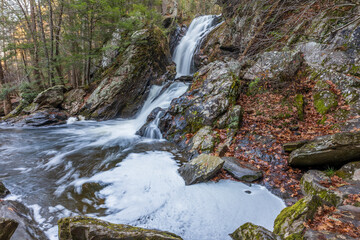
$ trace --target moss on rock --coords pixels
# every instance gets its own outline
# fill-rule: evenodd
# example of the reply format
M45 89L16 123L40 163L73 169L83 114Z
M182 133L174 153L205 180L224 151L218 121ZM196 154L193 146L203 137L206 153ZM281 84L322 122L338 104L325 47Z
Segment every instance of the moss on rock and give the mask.
M302 235L305 228L303 224L306 220L312 219L318 207L322 205L322 202L320 198L316 196L306 197L300 200L292 206L284 209L280 213L275 220L274 225L274 233L283 237L284 238L290 237L292 234Z

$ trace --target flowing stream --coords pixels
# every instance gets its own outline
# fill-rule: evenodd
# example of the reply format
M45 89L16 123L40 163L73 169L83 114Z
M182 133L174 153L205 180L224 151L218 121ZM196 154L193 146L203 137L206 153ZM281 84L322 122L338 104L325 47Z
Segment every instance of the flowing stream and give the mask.
M69 124L55 127L31 128L11 128L4 126L0 129L0 180L13 192L7 199L17 199L33 209L36 220L41 228L46 232L50 239L57 239L57 228L56 223L59 218L78 215L85 215L100 218L112 222L170 231L182 236L186 240L215 240L230 239L228 235L245 222L252 222L272 230L275 217L285 206L282 200L273 195L262 186L256 185L249 186L242 183L224 180L187 186L176 171L184 160L175 146L162 138L155 119L145 137L136 136L136 132L145 122L151 111L157 107L168 108L172 99L180 96L189 88L185 83L175 82L169 87L153 86L147 100L138 114L132 119L119 119L101 122L89 121L75 121L69 120ZM191 61L198 44L214 25L214 16L204 16L195 19L175 52L174 59L178 66L178 75L191 75Z

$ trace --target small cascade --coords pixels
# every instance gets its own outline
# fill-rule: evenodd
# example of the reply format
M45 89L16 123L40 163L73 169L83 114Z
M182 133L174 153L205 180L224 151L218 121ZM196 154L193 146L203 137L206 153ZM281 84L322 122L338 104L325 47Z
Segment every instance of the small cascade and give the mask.
M159 112L158 112L156 117L149 125L146 129L145 132L144 137L154 139L163 139L162 133L158 127L161 115L161 111Z
M186 34L182 39L179 44L176 48L174 52L173 60L177 66L177 77L193 75L193 59L196 52L204 38L219 22L219 17L215 15L209 15L207 16L201 16L194 19L191 24Z

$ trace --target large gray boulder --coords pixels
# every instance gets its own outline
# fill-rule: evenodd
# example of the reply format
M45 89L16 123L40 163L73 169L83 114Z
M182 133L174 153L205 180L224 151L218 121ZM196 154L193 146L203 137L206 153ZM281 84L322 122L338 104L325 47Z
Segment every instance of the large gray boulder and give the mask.
M22 204L18 202L14 201L10 201L6 200L7 201L0 201L0 219L7 219L3 221L4 227L10 231L12 231L16 225L15 222L18 223L16 230L12 235L12 239L27 240L39 239L44 240L48 239L44 233L38 228L38 224L34 219L33 212ZM0 237L1 235L1 229L0 231Z
M122 224L114 224L94 218L78 216L78 217L65 218L58 220L59 234L59 240L91 240L95 239L128 240L179 240L183 239L173 233L167 232L140 228Z
M170 54L167 39L158 27L152 29L146 29L135 32L131 37L131 44L120 54L111 66L103 74L102 79L99 85L89 97L81 110L81 114L89 118L104 119L108 119L116 117L130 117L134 115L145 100L150 84L166 72L166 66L170 63L169 59Z
M231 174L232 176L241 181L248 182L253 182L262 178L263 177L263 173L261 171L257 170L249 165L247 168L241 167L237 159L232 157L225 157L221 158L225 161L223 168Z
M178 171L184 180L186 185L189 185L202 182L206 182L216 175L221 169L225 161L218 157L205 154L201 154L201 155L180 167Z
M244 76L245 79L253 80L260 79L258 80L264 79L268 82L269 81L286 81L291 80L296 74L300 68L303 61L300 51L288 52L280 52L275 51L271 52L266 52L260 55L256 63L250 68L246 72Z
M302 147L292 152L290 156L289 165L296 167L303 167L326 166L340 166L344 164L352 161L356 161L360 159L360 132L345 132L343 133L339 133L332 135L324 136L316 139L306 144Z

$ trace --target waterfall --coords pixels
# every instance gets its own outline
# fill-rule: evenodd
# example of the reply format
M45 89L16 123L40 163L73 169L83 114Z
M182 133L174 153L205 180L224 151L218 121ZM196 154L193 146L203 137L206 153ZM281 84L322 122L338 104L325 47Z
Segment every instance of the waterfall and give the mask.
M177 77L186 76L193 74L193 58L202 41L211 30L215 27L218 22L218 16L214 15L209 15L207 16L201 16L194 19L190 25L188 30L186 34L182 39L179 44L176 48L174 52L173 60L176 64L177 68Z
M185 36L181 40L179 44L174 51L173 60L176 64L177 68L177 73L176 77L187 76L192 75L193 63L193 59L203 40L211 30L215 28L218 21L218 16L214 15L210 15L206 16L201 16L194 19L190 25L188 30ZM158 127L158 124L161 116L161 112L159 112L156 117L147 127L145 131L144 137L148 138L157 139L162 139L162 134Z

